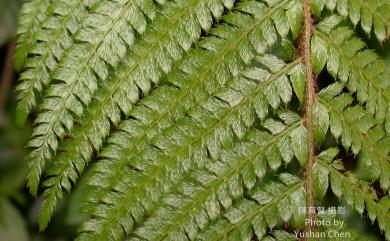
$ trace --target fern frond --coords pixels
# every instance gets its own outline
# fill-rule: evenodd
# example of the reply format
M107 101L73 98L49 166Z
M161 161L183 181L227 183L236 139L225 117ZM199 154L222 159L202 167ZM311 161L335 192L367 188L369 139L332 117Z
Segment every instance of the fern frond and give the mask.
M333 193L355 208L360 215L366 212L390 240L390 198L390 78L386 65L375 52L366 47L373 31L380 45L389 37L390 2L377 0L143 0L66 0L53 1L35 0L29 2L21 20L18 60L23 69L19 91L19 119L24 120L41 101L30 142L28 185L35 196L41 181L43 193L39 224L41 230L46 228L58 204L87 170L85 198L82 208L90 217L80 226L77 241L219 240L244 241L299 240L291 229L302 230L305 219L327 218L313 213L303 214L301 207L313 207ZM352 156L370 176L365 176L372 184L359 179L337 159ZM354 234L349 240L361 240Z
M375 116L379 121L384 122L388 133L390 129L390 76L387 70L386 64L378 58L377 54L370 50L364 49L366 45L363 41L357 38L352 31L346 27L335 27L336 23L339 21L336 16L332 16L320 24L317 31L313 37L312 42L313 54L319 56L316 64L318 74L325 64L329 72L336 78L345 83L351 93L356 93L358 99L361 104L365 104L368 111Z
M306 200L306 194L301 181L291 183L290 174L287 178L288 182L279 181L277 182L272 181L264 184L257 188L249 194L252 200L243 198L230 208L216 221L196 237L197 240L211 241L224 240L250 240L254 235L260 240L267 232L267 228L273 229L280 218L281 219L287 212L291 218L297 222L302 222L303 216L296 211L301 206L305 206Z
M366 210L369 218L373 222L377 219L380 229L385 232L387 240L390 236L390 225L388 221L390 218L390 200L388 196L378 199L376 192L368 183L361 181L355 177L352 173L348 172L344 174L340 172L340 162L335 164L329 161L319 160L317 165L327 170L327 173L322 173L329 176L330 186L335 195L346 200L348 204L352 206L361 214Z
M146 206L147 211L150 206L147 202L140 203L136 200L141 196L145 196L145 199L153 200L160 194L160 190L169 191L176 182L183 176L185 171L191 170L196 166L202 165L208 150L213 159L218 159L220 152L220 146L230 142L235 135L241 140L247 130L255 121L256 109L260 108L264 111L270 105L276 108L281 104L281 98L287 103L293 94L286 75L298 65L299 60L286 65L279 60L266 55L258 60L272 69L272 75L265 70L257 69L260 74L257 85L254 82L241 77L235 79L231 88L223 91L216 95L220 100L212 97L202 105L188 112L189 116L179 120L176 125L164 131L163 135L154 138L151 146L143 148L142 152L135 155L130 159L128 164L133 169L143 171L126 179L126 183L133 183L132 187L120 191L114 188L114 192L124 192L123 197L118 199L108 207L99 205L92 213L96 217L102 208L106 210L104 220L97 219L104 224L110 224L110 230L101 227L99 237L106 237L105 233L112 233L112 223L120 224L123 220L128 219L133 210L138 210L142 216L143 210L142 205ZM304 136L304 128L295 134L297 139ZM223 98L234 94L235 98L231 99ZM99 183L99 180L94 181L95 185ZM117 176L119 173L111 173ZM300 157L305 156L304 152ZM192 161L195 157L196 162ZM124 209L129 211L123 212Z
M15 67L18 71L22 69L25 63L29 50L36 42L35 35L39 29L42 23L47 17L47 11L50 4L50 0L28 0L22 7L20 11L20 17L18 21L18 28L17 32L18 38L14 58Z
M353 99L350 95L345 94L335 97L336 92L330 95L333 86L321 92L319 102L323 105L321 109L325 111L330 123L330 130L335 138L340 138L342 144L345 150L351 149L354 154L358 155L358 159L369 171L373 180L379 179L383 190L388 192L390 185L390 163L388 160L390 152L390 139L386 134L382 126L376 126L374 118L359 105L351 106ZM337 90L342 90L339 86Z
M275 170L281 165L282 159L286 164L290 162L294 155L298 156L299 152L294 153L293 136L300 129L301 122L300 118L291 113L287 113L280 114L285 120L288 115L288 122L291 121L286 127L284 123L270 119L266 121L269 127L274 135L267 132L253 130L248 133L245 141L238 144L231 150L223 151L219 161L209 161L205 169L198 170L190 174L191 178L185 178L176 189L172 193L163 196L163 200L158 201L159 207L139 228L135 229L134 234L144 240L159 240L165 237L178 235L183 236L187 235L191 240L195 238L198 230L203 230L207 225L218 217L222 209L228 209L234 201L242 197L244 190L251 190L254 186L258 178L261 179L267 173L267 169ZM280 128L274 133L277 123ZM288 215L283 215L284 219L288 219ZM295 117L296 121L292 121ZM202 223L198 222L202 219Z
M24 69L19 78L21 82L16 88L18 95L17 119L20 124L24 123L28 115L37 105L38 99L50 82L50 72L54 70L63 56L64 51L70 47L73 43L71 35L75 34L80 27L80 20L88 13L82 1L78 0L63 0L54 2L49 7L53 15L49 16L41 25L41 29L37 30L35 36L36 43L28 49L28 53L33 56L27 58L25 62Z
M344 17L348 17L354 26L355 26L360 22L361 27L367 35L370 35L372 30L379 41L382 42L388 38L390 34L390 13L389 15L390 7L390 2L386 0L385 1L365 0L328 0L330 1L322 0L313 0L312 3L313 12L317 15L320 15L323 9L325 8L331 11L336 11Z
M84 117L79 120L80 125L70 132L69 136L71 140L60 146L61 153L54 158L52 167L48 171L49 178L45 185L47 189L45 196L48 201L43 203L42 216L46 223L54 208L56 198L51 196L62 196L62 190L71 191L71 180L74 184L77 179L91 159L94 150L100 150L103 141L110 132L110 122L116 126L120 121L121 111L128 115L140 95L147 95L153 83L157 84L163 74L171 71L171 65L179 61L185 52L189 50L191 44L199 40L202 28L206 32L211 26L211 18L220 19L224 7L231 7L230 0L224 3L219 0L201 1L188 0L167 3L161 14L157 16L154 23L150 25L149 29L143 36L145 41L140 41L134 44L132 53L114 77L107 80L104 86L94 99ZM166 104L155 97L154 101L160 102L159 107ZM149 78L143 75L148 72ZM165 96L167 93L162 92Z
M168 91L163 91L147 100L133 111L131 116L135 120L125 121L123 125L122 133L130 133L125 135L119 134L110 140L112 144L102 152L102 156L110 159L96 164L102 168L97 168L99 175L104 175L106 183L99 183L100 187L105 186L109 183L114 185L121 179L119 174L130 158L139 154L133 154L137 149L141 151L145 144L149 143L149 140L163 129L178 119L191 107L196 103L205 98L205 93L213 93L223 84L220 81L226 82L230 75L229 71L233 73L238 72L242 63L237 61L241 58L236 55L246 56L252 56L248 51L252 49L243 46L250 45L244 37L249 35L254 45L263 38L259 27L269 21L275 9L271 9L268 15L256 21L255 19L248 19L249 23L238 29L235 29L225 25L218 27L210 33L217 37L212 36L202 41L200 45L208 48L213 54L203 50L195 50L185 62L174 72L168 76L167 80L181 89L178 92L175 88L164 87ZM245 20L244 15L236 13L236 14L227 15L229 19ZM257 4L255 10L263 10L258 12L264 12L264 6ZM189 69L187 68L194 63L199 63L195 69ZM252 35L260 34L257 39ZM294 78L298 81L303 79L298 77ZM103 167L110 166L109 170ZM99 170L105 170L102 174ZM247 8L241 7L241 9L249 9ZM275 29L271 30L275 34ZM121 156L117 155L122 152ZM182 74L184 72L189 74Z
M34 138L31 142L31 146L37 148L32 152L31 159L35 159L35 161L31 162L31 166L28 179L33 193L36 193L36 189L42 169L44 168L45 163L45 159L50 159L51 151L57 150L58 143L57 142L56 136L64 136L64 130L62 124L71 129L73 125L72 121L73 119L68 110L56 102L59 101L63 104L68 104L71 102L64 102L62 98L46 98L46 105L44 101L43 106L50 104L49 110L55 107L54 111L46 112L38 116L37 121L40 125L35 130L33 134ZM257 30L255 34L260 34L257 39L259 40L265 38L261 33L260 27L261 27L265 24L267 32L274 34L266 37L269 44L276 42L276 31L273 26L272 20L273 14L279 8L287 3L286 2L282 2L269 12L269 14L255 21L251 24L241 27L245 27L242 35L235 40L236 43L245 42L236 47L241 47L240 52L247 55L243 55L242 58L250 58L251 55L249 46L244 45L248 40L244 41L244 37L250 34L253 35L252 31ZM78 100L73 94L67 95L65 91L61 91L61 95L66 96L66 99L72 100L72 112L81 115L83 108ZM244 16L237 13L235 18L232 14L228 19L232 25L239 20L244 20ZM234 69L237 68L236 54L232 54L230 58L232 62L229 67ZM88 96L79 97L81 100L86 99L88 103L89 97ZM52 133L51 129L52 125L57 132ZM55 115L57 118L51 118L57 112L62 115ZM81 90L77 92L79 95L85 91ZM93 86L94 81L88 83ZM76 86L79 85L74 83L70 85ZM226 47L230 48L230 44ZM111 104L108 108L112 108ZM51 120L48 124L47 120ZM50 88L48 93L51 93ZM56 86L62 86L62 84Z
M83 27L76 33L75 38L78 42L70 47L57 67L53 72L52 78L58 82L49 87L44 100L40 108L43 112L38 115L29 146L34 149L29 157L31 161L28 176L28 185L32 194L36 195L40 177L47 161L58 148L58 138L63 139L65 131L73 128L74 115L82 116L84 112L84 105L88 106L91 101L92 96L98 88L98 76L101 81L107 79L109 66L116 68L119 62L124 56L127 50L134 42L134 31L141 33L145 31L147 23L146 17L154 19L156 9L152 0L141 0L136 2L129 0L124 2L106 1L100 2L93 6L93 11L81 23Z

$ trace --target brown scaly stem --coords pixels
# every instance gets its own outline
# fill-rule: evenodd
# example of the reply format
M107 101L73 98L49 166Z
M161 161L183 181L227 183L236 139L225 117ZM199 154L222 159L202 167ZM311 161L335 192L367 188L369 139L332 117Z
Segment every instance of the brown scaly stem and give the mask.
M310 0L303 0L304 14L304 26L302 34L300 41L301 53L306 70L307 85L305 102L304 105L304 120L305 126L307 130L308 150L308 159L307 163L304 168L304 183L307 194L307 207L315 207L315 201L311 175L312 171L315 161L315 146L313 134L313 107L315 102L316 96L316 80L314 75L312 66L310 58L310 54L311 45L310 43L314 28L312 15L311 14L310 4ZM316 218L316 214L309 213L307 218L313 220ZM306 227L307 231L314 231L315 227L310 225Z

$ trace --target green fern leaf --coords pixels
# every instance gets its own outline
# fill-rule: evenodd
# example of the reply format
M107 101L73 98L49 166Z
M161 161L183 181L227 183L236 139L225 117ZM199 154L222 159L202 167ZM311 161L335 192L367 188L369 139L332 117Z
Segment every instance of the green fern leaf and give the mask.
M58 151L58 138L63 138L65 131L73 128L73 115L80 116L84 113L84 105L89 105L92 96L98 88L98 80L95 74L102 80L107 79L109 65L116 69L120 59L126 54L126 48L133 44L134 33L133 29L141 33L145 31L147 22L146 17L153 19L155 15L155 8L152 0L136 1L126 1L121 3L110 1L100 2L93 6L93 11L81 23L84 27L77 32L75 38L83 43L72 45L65 54L62 60L53 72L52 78L61 82L49 87L41 108L44 112L40 113L35 122L36 126L33 132L29 146L34 149L34 154L30 155L31 163L28 176L28 185L32 193L36 194L40 177L47 161L51 157L51 153ZM93 33L94 29L99 33Z
M126 182L134 183L134 188L137 192L132 189L124 191L123 199L119 200L110 211L103 221L109 223L121 223L122 219L128 218L127 212L132 214L131 210L140 210L139 204L136 200L134 194L145 195L145 199L154 199L149 197L150 193L154 193L161 188L168 191L175 182L183 175L183 171L192 170L194 165L201 165L201 160L197 163L189 162L192 158L205 156L206 149L211 155L213 159L219 159L219 146L227 143L234 135L242 139L247 129L252 125L254 120L256 99L272 97L268 95L258 94L259 90L269 94L273 87L275 92L281 94L288 85L288 81L284 82L286 74L297 64L297 61L285 66L281 61L275 66L275 59L267 56L258 59L275 71L273 76L268 73L268 78L257 85L242 78L238 78L231 88L216 95L222 100L230 93L235 92L236 98L233 102L225 99L225 103L212 98L200 107L188 112L190 117L178 121L179 125L165 130L162 136L155 138L151 143L162 151L159 153L152 148L146 146L139 155L130 160L131 166L135 169L144 171L142 179L139 173ZM179 130L186 130L181 137L174 134ZM139 157L143 160L149 160L150 165L138 161ZM96 208L93 213L106 208L105 206ZM129 203L134 203L138 208L133 208ZM162 160L163 166L159 165L157 160ZM215 116L209 116L212 110ZM123 208L131 211L123 212ZM102 233L102 237L108 237ZM245 90L250 93L245 94Z
M251 193L251 197L256 201L251 201L247 199L243 198L234 206L228 209L220 219L215 222L203 232L198 235L196 239L209 241L224 240L249 240L245 237L253 237L252 230L253 230L258 239L261 239L264 235L268 227L272 229L282 214L289 211L288 209L279 209L281 203L286 202L282 207L288 207L292 213L294 213L293 219L297 220L302 219L298 212L295 212L295 208L297 208L301 205L305 205L306 196L301 181L294 184L290 183L286 184L282 182L271 182L262 185Z
M207 223L211 222L219 216L220 210L229 208L234 200L241 198L244 188L251 190L259 178L263 178L264 173L266 173L268 168L274 170L281 165L281 158L287 163L290 162L293 156L289 156L288 159L283 159L282 150L288 152L293 153L293 149L291 143L291 139L286 138L286 133L291 133L298 129L300 120L295 123L292 123L279 133L273 136L266 132L254 131L249 132L247 136L247 141L236 145L234 149L223 152L219 161L208 161L205 170L200 170L190 174L190 178L186 178L189 182L183 181L175 191L170 194L164 196L163 201L159 201L160 207L156 209L155 216L153 215L144 222L142 226L134 231L136 235L146 240L158 240L165 236L172 234L177 234L181 232L180 230L191 230L191 237L195 238L196 234L196 230L202 230L202 226L198 226L192 227L205 211L210 220ZM192 192L186 192L187 188L191 188ZM276 142L277 150L272 147ZM283 113L283 115L288 115L288 113ZM284 219L288 219L283 214ZM274 162L279 163L275 166ZM170 203L173 200L177 201Z
M390 200L387 196L382 198L379 200L375 193L377 193L370 186L369 184L359 180L351 173L342 174L341 172L330 163L322 161L318 161L318 165L322 166L322 168L326 169L330 177L330 181L332 190L336 190L335 194L344 199L352 206L361 214L363 214L364 210L367 209L368 215L372 222L374 222L376 218L378 220L380 229L386 233L386 238L388 238L390 234L389 231L390 229L388 221L390 217Z
M351 148L352 152L356 155L358 155L359 160L365 167L369 168L371 176L373 180L379 179L381 183L381 187L384 191L388 191L390 186L390 175L389 177L390 165L388 158L390 151L389 145L390 141L382 126L376 126L375 119L360 106L350 106L353 100L351 96L345 94L335 97L326 96L326 89L320 95L321 97L320 102L329 114L330 126L330 130L336 138L340 137L342 145L347 151Z
M389 22L390 16L389 12L390 8L390 4L387 0L383 1L379 1L371 0L367 1L361 0L332 0L328 1L322 0L313 0L312 3L313 12L317 15L320 15L322 10L325 8L331 11L337 11L341 15L349 18L353 25L355 26L359 23L366 34L371 35L372 30L379 41L382 42L388 38L390 33L390 27Z
M48 17L46 12L50 4L49 0L30 0L25 3L21 8L20 13L21 17L19 18L18 27L17 33L18 37L17 45L14 58L15 63L15 67L17 70L21 70L25 63L30 47L36 43L35 34L39 29L43 21Z
M389 2L376 0L169 0L92 0L48 1L36 0L26 3L20 22L17 59L23 70L18 88L19 94L18 118L22 121L33 111L38 110L30 143L28 186L34 195L42 188L42 205L38 223L43 232L60 203L84 175L87 184L82 209L88 216L75 236L77 241L216 240L247 241L298 240L297 230L318 230L327 232L338 228L305 226L304 219L345 218L341 216L329 217L314 213L301 213L300 209L328 203L328 197L343 201L361 215L366 214L389 240L390 138L390 76L385 63L372 48L371 34L375 34L377 43L385 43L389 34ZM339 229L353 235L346 240L364 240L352 228ZM350 168L356 164L364 173L365 177Z
M364 49L365 43L353 35L353 31L345 27L334 28L330 32L328 25L325 30L330 35L322 33L322 28L316 32L315 39L322 42L317 44L322 46L321 48L327 51L326 58L322 60L322 68L325 64L329 72L335 77L339 79L346 84L351 93L357 93L357 97L361 104L366 104L368 110L380 121L384 121L388 132L388 127L390 124L390 98L388 85L390 78L387 73L386 66L373 51ZM314 50L315 53L319 51Z
M134 110L132 115L137 122L130 121L125 124L124 133L129 132L130 136L136 134L143 138L134 140L137 142L132 142L133 138L128 141L118 139L112 141L117 142L119 148L124 143L129 146L122 149L126 151L121 159L130 160L132 156L138 156L131 153L137 148L142 149L142 145L136 146L132 144L139 143L148 143L150 138L156 135L155 129L151 128L150 123L162 125L159 128L166 126L174 120L179 119L183 112L191 107L195 101L195 103L204 96L205 91L212 92L216 90L218 86L218 82L212 85L210 80L206 88L201 85L193 85L200 82L194 82L198 77L201 83L208 80L203 77L213 70L215 77L224 80L229 78L227 72L224 68L229 68L228 66L221 67L221 60L227 55L225 51L234 45L230 42L221 42L221 47L209 49L211 50L215 49L219 51L214 54L221 53L220 58L211 58L210 54L202 51L202 55L194 54L192 58L183 63L182 69L188 65L195 62L199 62L200 59L204 59L204 64L200 65L200 70L193 70L194 74L187 77L185 75L173 73L169 76L168 80L179 87L184 90L180 92L171 89L172 97L168 98L164 92L152 98L153 102L146 101L145 105L141 105L141 107ZM107 177L111 176L115 179L120 180L118 173L122 170L123 164L108 164L110 167L108 174L106 171L102 174ZM117 154L122 152L115 147L111 147L108 151L103 150L102 155L109 158L117 159ZM227 34L227 30L234 30L225 26L216 29L214 34L219 34L221 37ZM248 34L246 31L237 31L237 35L233 34L228 35L233 43L237 41L242 41L242 39L237 37L239 33ZM217 43L217 39L211 38L211 41L205 40L202 45L211 47ZM150 112L142 106L150 107L148 109L153 108L159 112L158 116L152 117L156 112ZM236 55L232 53L230 59L224 61L237 61ZM169 106L164 106L164 101L155 101L161 99L171 103ZM143 124L142 122L149 120L157 120L160 122L152 121ZM118 181L113 181L106 179L108 183L115 183ZM103 161L97 165L106 166ZM143 130L138 127L141 123ZM229 67L236 71L234 66ZM137 133L146 133L141 135ZM210 69L212 66L215 70ZM216 61L210 63L208 61ZM149 115L145 116L146 112ZM97 168L99 170L104 168ZM183 84L181 82L185 80Z
M54 15L49 16L42 24L42 28L36 31L35 38L38 42L28 49L28 53L34 57L29 57L25 60L24 69L19 78L21 82L16 88L19 93L18 97L19 101L17 109L17 117L19 123L24 124L28 114L37 106L38 98L43 92L50 81L50 72L54 70L58 64L58 60L62 59L65 50L69 48L73 43L72 34L76 33L80 27L79 22L85 16L87 12L82 2L78 0L60 1L50 4L49 8Z
M156 17L155 23L150 26L151 30L143 34L147 42L135 43L133 48L134 52L131 57L138 59L138 61L129 61L122 66L117 75L112 79L107 80L107 84L93 102L84 117L79 121L81 125L69 134L72 140L61 147L62 153L55 158L53 165L48 171L50 178L47 182L48 193L58 196L62 189L70 191L71 187L70 181L75 182L90 160L94 149L99 151L103 141L109 134L111 121L114 125L119 123L121 111L128 115L133 103L138 100L139 93L137 88L141 89L142 94L148 94L151 83L158 83L164 72L170 72L171 65L181 59L182 55L190 48L191 44L199 39L201 30L208 30L211 26L210 22L201 22L202 19L220 18L223 8L223 3L218 0L212 0L208 2L200 1L183 1L175 3L167 3L160 17ZM142 78L142 73L149 72L151 79ZM188 21L179 22L186 15ZM51 202L56 199L52 197L46 197ZM142 79L130 78L134 75ZM213 14L206 12L213 9ZM170 52L169 57L164 51ZM151 44L153 48L145 47ZM58 190L54 192L51 187ZM48 224L46 217L44 223ZM231 6L226 3L226 7ZM189 28L192 32L185 29ZM51 203L50 207L55 205Z

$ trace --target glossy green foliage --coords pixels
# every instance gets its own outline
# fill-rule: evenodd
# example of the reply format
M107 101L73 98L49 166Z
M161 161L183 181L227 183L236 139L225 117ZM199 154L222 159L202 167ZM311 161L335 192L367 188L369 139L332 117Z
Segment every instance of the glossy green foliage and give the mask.
M20 77L21 83L17 86L19 103L17 108L18 122L23 123L29 114L37 105L37 101L43 91L49 84L51 80L50 74L57 66L64 53L73 43L72 34L76 33L80 26L79 21L85 16L87 12L81 1L75 0L70 1L57 1L47 8L53 15L49 16L41 22L41 27L35 31L33 41L37 41L29 47L24 55L30 56L24 60L18 60L19 56L16 56L16 61L24 62L23 71ZM22 50L20 46L16 49Z
M88 185L82 210L90 217L79 228L78 241L163 240L266 240L296 240L296 236L284 224L297 228L302 227L305 216L297 211L305 205L307 192L301 169L308 163L310 139L304 112L307 87L306 67L299 47L303 21L303 2L299 0L115 0L106 1L92 0L48 1L32 0L24 5L19 28L18 52L15 58L20 71L18 119L22 122L33 112L37 112L34 129L30 143L28 185L33 195L42 194L40 221L41 231L47 227L59 203L84 174ZM311 39L311 60L319 87L314 106L313 120L316 162L311 173L315 197L319 202L332 190L337 198L343 199L360 213L367 213L372 222L376 221L385 235L390 236L388 191L390 187L390 114L389 75L380 57L366 47L365 40L357 37L357 27L383 43L389 37L387 1L371 1L370 5L361 0L312 1L312 6L316 30ZM350 156L365 170L370 181L379 181L380 195L373 195L374 187L360 179L350 170L346 170L339 158ZM359 240L355 234L350 240Z
M359 24L363 31L368 35L374 34L381 43L388 38L390 29L390 17L388 13L390 9L390 2L386 0L381 1L373 0L313 0L312 5L313 13L316 15L320 15L322 11L327 10L334 12L338 12L341 16L348 17L351 22L355 27Z
M345 172L343 165L338 162L332 161L328 159L324 160L320 158L316 164L315 170L320 170L313 173L318 176L318 180L322 179L322 180L326 179L326 185L323 183L315 183L316 187L327 188L329 183L331 189L337 197L344 199L348 204L355 208L357 212L361 215L366 212L371 222L377 221L381 230L385 232L387 240L390 236L388 231L390 227L388 221L390 217L389 209L390 207L390 200L388 196L378 197L374 188L369 185L369 183L360 180L350 172Z

